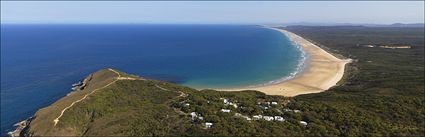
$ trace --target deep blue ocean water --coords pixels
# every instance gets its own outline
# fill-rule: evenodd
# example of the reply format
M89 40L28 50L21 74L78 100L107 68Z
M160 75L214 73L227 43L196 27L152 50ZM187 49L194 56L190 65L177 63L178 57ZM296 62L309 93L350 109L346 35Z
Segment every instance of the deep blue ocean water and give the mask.
M2 24L1 30L1 133L12 129L12 125L33 115L37 109L48 105L70 92L71 85L97 70L111 67L129 73L152 79L157 79L197 88L225 88L256 85L282 78L297 70L297 66L301 57L301 51L289 41L287 37L277 31L257 26L219 25L9 25Z

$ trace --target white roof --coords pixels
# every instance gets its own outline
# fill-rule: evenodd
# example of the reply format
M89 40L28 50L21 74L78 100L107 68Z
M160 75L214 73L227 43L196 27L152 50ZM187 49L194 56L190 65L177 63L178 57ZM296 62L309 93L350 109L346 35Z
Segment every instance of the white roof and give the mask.
M254 115L253 118L257 120L261 119L263 116L261 115Z
M232 110L226 109L221 109L222 112L230 112Z
M275 118L274 116L275 120L280 121L285 121L285 119L283 117L279 116L275 116Z
M270 116L264 116L263 118L268 121L274 120L274 117Z

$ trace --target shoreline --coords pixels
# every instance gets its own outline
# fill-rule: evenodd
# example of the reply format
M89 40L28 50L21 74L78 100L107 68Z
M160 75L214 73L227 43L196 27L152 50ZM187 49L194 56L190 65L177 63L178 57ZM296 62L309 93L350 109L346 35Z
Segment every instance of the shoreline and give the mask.
M263 26L261 27L278 31L284 35L290 40L292 44L296 46L297 50L300 52L301 56L296 67L296 70L292 72L287 76L285 76L281 78L269 81L265 83L252 85L242 87L234 88L223 88L226 89L231 89L248 88L253 88L272 85L278 84L292 79L293 79L297 77L305 71L308 66L308 65L306 62L310 59L308 53L306 53L300 45L291 39L290 38L288 35L288 34L280 32L281 29L274 28L274 27Z
M322 92L334 86L342 79L344 72L346 64L351 62L351 59L347 59L343 60L336 57L322 49L316 45L297 35L293 33L286 30L270 27L266 28L272 29L278 31L287 37L297 46L303 51L306 56L301 64L301 69L297 70L294 75L283 77L281 81L274 83L268 83L246 87L234 88L215 89L215 90L230 91L252 90L256 90L264 93L268 95L277 95L288 96L290 97L304 94L317 93Z

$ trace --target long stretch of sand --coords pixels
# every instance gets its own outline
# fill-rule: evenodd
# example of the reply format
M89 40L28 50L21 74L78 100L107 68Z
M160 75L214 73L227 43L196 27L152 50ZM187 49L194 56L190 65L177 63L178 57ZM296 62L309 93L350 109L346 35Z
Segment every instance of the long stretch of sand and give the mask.
M270 95L294 96L303 94L316 93L324 91L336 85L338 81L342 79L344 72L345 65L351 61L350 59L344 60L339 59L312 43L297 35L291 32L282 29L272 28L273 29L279 31L287 36L295 43L300 46L308 56L308 58L305 62L306 64L306 68L292 79L287 80L279 83L268 85L253 87L240 88L226 89L219 89L222 90L228 91L251 90L255 90L263 92Z

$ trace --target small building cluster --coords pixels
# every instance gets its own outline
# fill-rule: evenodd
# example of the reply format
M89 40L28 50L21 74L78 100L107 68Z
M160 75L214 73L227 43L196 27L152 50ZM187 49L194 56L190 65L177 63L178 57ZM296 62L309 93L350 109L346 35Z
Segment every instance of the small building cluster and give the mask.
M412 46L404 45L382 45L384 46L379 46L380 48L395 49L410 49L411 47Z
M257 102L257 104L258 104L260 108L267 110L268 109L272 107L270 106L274 106L278 105L278 102Z
M197 114L196 112L191 112L190 115L192 120L198 120L196 119L203 120L204 119L201 114Z
M253 118L255 120L259 120L263 119L267 121L276 121L283 122L286 120L281 116L266 116L258 115L254 115Z
M224 105L229 106L227 105L232 106L235 108L238 108L238 105L237 104L230 101L228 101L230 100L225 98L221 98L219 99L223 100Z
M196 112L192 112L189 114L191 117L191 118L193 121L198 120L204 120L204 119L201 114L197 114ZM205 122L201 125L203 125L205 129L211 128L213 125L213 123L211 122Z
M363 45L356 45L359 46L367 48L373 48L377 47L381 48L394 49L408 49L413 48L409 45L403 44L375 44L377 45L373 44L367 44Z
M278 102L257 102L258 105L264 104L267 105L278 105Z
M207 129L212 127L213 125L214 124L210 122L207 122L203 123L204 128Z
M293 109L295 110L289 109L282 109L286 112L292 112L297 113L301 113L301 110Z
M224 105L227 106L233 106L235 109L239 107L238 106L237 104L230 101L229 99L225 98L220 98L220 100L223 100ZM229 109L222 108L220 111L225 113L229 113L232 111Z
M244 119L248 121L257 120L273 121L280 122L284 122L287 120L282 116L283 112L302 113L301 110L295 109L290 109L286 107L290 102L289 100L282 101L281 104L283 105L279 105L280 103L276 101L263 101L257 102L257 106L262 109L263 110L259 113L261 114L251 116L249 115L244 115L238 112L238 110L245 109L246 107L238 105L235 100L231 100L227 98L220 98L223 104L222 108L218 110L218 112L225 113L234 113L234 117L239 117ZM201 113L196 112L186 111L182 113L184 113L190 117L193 122L197 123L201 123L204 129L208 129L213 127L214 123L204 120L204 118L201 114ZM187 103L186 100L182 102L180 102L182 107L186 110L190 110L191 104ZM306 126L309 124L305 121L299 121L300 125ZM273 111L281 114L274 113L269 113L269 111ZM208 99L207 102L209 104L211 103ZM255 108L258 109L257 107Z

